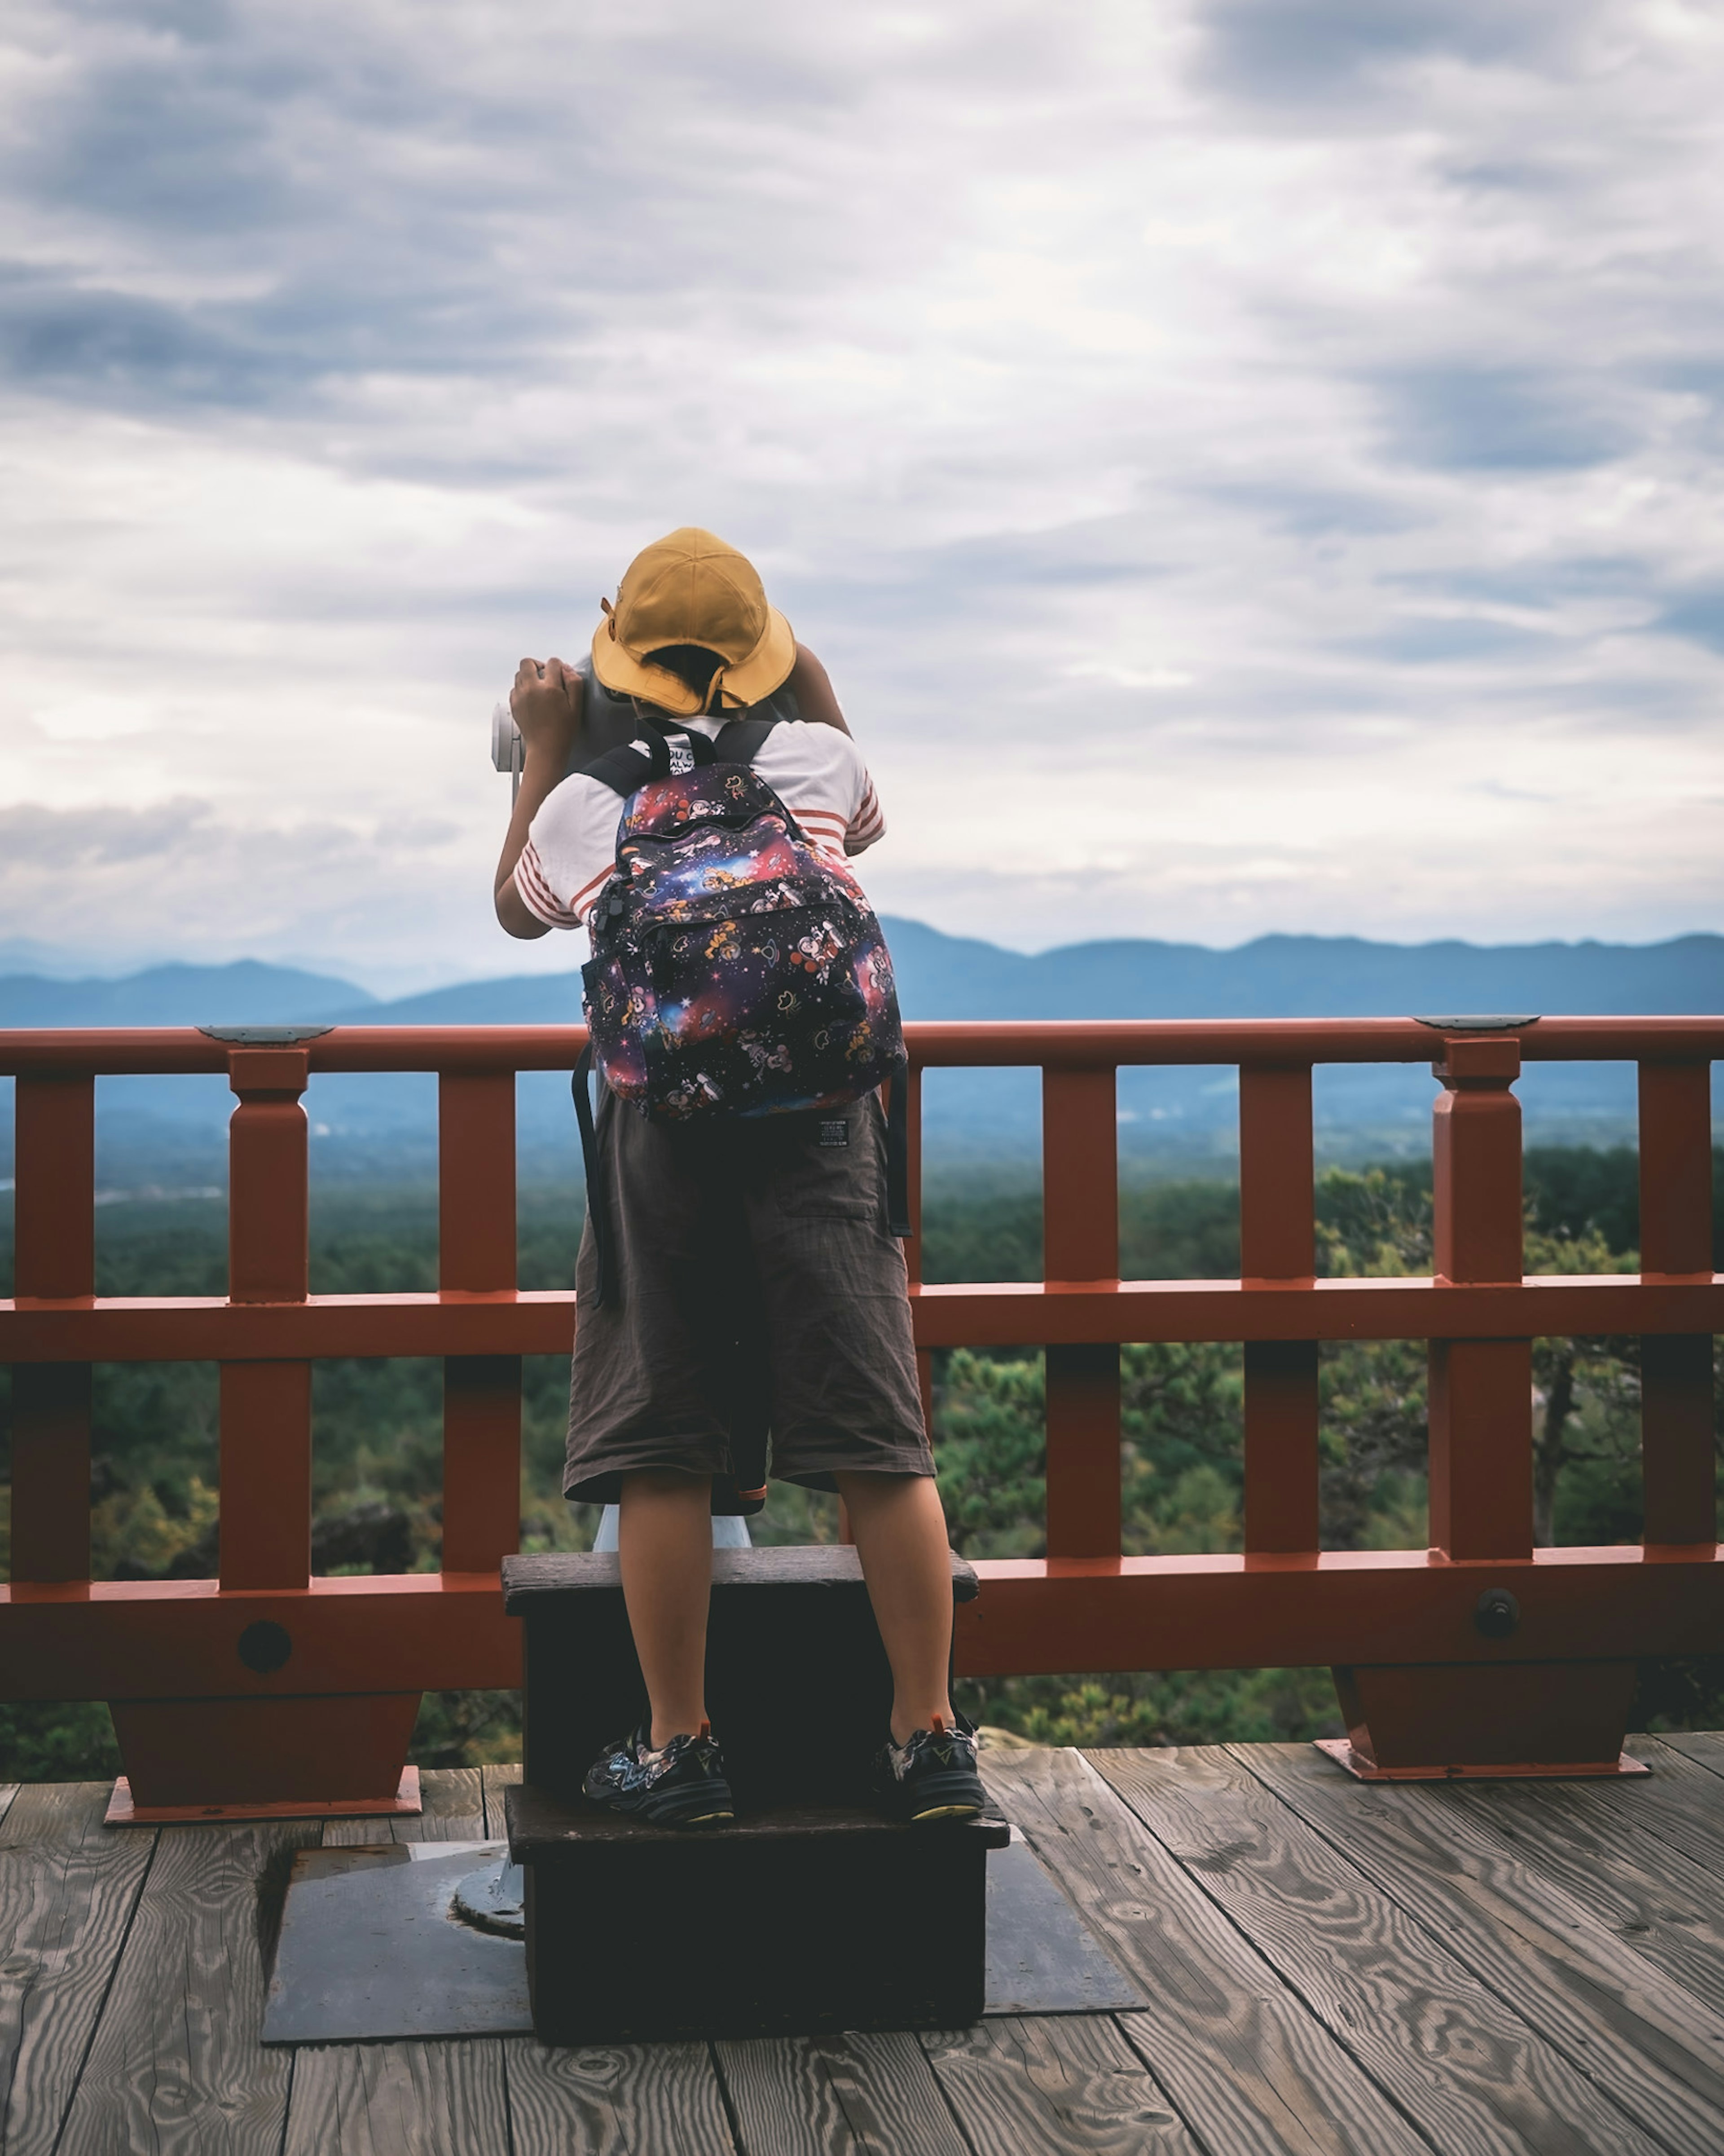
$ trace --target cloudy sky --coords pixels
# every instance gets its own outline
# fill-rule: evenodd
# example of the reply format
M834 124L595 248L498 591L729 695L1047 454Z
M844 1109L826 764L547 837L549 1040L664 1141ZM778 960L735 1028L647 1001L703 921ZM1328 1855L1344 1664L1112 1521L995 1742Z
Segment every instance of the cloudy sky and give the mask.
M1675 0L1137 0L861 8L815 0L598 0L581 8L428 1L10 0L0 32L0 952L112 970L161 956L311 961L383 988L572 962L567 942L512 946L491 923L488 889L508 788L488 768L486 716L522 653L575 654L629 556L669 526L705 523L752 553L801 637L825 658L874 765L892 829L868 876L882 906L1029 949L1110 933L1230 944L1270 929L1499 941L1724 929L1724 535L1722 12Z

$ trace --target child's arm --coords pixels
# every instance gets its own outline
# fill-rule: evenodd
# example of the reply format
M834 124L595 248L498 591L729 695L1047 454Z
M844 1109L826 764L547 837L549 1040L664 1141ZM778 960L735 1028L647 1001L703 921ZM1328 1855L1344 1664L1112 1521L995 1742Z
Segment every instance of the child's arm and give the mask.
M796 661L786 684L794 696L803 721L829 726L848 735L851 733L837 700L826 670L818 658L799 642L796 644Z
M523 901L514 881L514 873L537 810L565 775L571 750L581 728L584 690L582 678L552 657L541 666L529 659L522 660L510 697L511 711L524 742L521 783L500 858L495 886L495 905L499 922L510 935L526 941L549 933L547 924L532 914Z

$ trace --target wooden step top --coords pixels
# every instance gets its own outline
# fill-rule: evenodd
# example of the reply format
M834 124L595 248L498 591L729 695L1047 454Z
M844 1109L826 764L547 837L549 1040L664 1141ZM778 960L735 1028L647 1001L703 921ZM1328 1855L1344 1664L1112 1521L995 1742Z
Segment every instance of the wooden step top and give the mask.
M949 1836L988 1848L1003 1847L1009 1840L1010 1827L998 1816L916 1826L892 1820L866 1806L798 1804L739 1812L735 1820L721 1827L702 1830L667 1829L634 1820L579 1797L567 1798L531 1784L511 1784L505 1793L505 1821L512 1861L528 1864L539 1856L597 1845L691 1845L695 1843L831 1840L849 1844L862 1839L916 1836L919 1845L929 1838Z
M715 1595L728 1599L740 1590L845 1589L863 1592L865 1584L856 1549L845 1544L713 1550L712 1579ZM507 1614L526 1617L563 1598L603 1590L620 1593L619 1563L614 1552L514 1555L504 1558L501 1573ZM980 1590L974 1568L954 1553L950 1553L954 1600L962 1603L973 1599Z

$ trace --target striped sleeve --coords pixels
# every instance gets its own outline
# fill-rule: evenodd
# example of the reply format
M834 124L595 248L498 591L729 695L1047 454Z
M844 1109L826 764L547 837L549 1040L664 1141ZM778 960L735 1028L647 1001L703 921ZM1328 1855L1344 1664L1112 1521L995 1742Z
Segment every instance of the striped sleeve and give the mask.
M582 901L597 896L597 890L605 879L603 874L594 880L587 892L577 893L573 901L566 907L556 896L546 879L536 848L530 838L517 860L513 876L516 888L530 913L552 928L574 929L582 926L580 907Z
M516 886L527 910L546 926L563 929L580 929L613 870L618 803L615 793L585 773L568 777L550 793L535 817L515 871Z
M885 834L886 826L872 779L865 775L865 783L860 800L843 834L843 849L847 855L854 855L865 850Z
M808 839L816 846L829 853L841 855L845 849L847 820L841 813L829 808L798 806L793 812Z

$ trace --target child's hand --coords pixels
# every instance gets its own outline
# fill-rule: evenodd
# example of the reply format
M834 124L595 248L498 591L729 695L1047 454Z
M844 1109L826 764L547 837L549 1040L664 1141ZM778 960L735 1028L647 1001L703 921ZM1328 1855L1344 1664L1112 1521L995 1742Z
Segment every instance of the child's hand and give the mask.
M521 663L510 697L511 712L522 737L526 758L538 753L558 757L565 755L579 728L582 688L581 676L564 668L562 662L553 656L542 664L526 658Z

